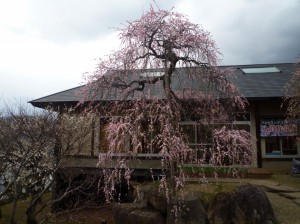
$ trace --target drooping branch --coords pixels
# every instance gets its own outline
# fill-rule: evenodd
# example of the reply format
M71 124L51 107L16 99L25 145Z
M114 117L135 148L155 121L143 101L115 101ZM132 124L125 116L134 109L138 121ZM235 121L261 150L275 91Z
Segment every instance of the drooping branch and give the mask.
M286 97L285 96L284 106L288 107L287 108L287 111L290 117L294 119L300 117L300 57L295 65L294 69L293 74L290 80L285 87L285 91Z
M230 120L231 114L237 111L241 112L245 107L245 100L240 96L239 91L227 77L231 75L230 71L221 71L217 66L220 55L216 46L209 33L196 24L191 23L184 15L170 11L151 8L149 12L145 13L140 19L129 23L126 27L120 30L121 48L105 60L101 60L95 72L89 78L89 82L86 88L86 93L93 92L84 99L93 102L91 110L103 116L111 116L104 129L109 140L106 153L101 154L99 160L99 166L107 161L115 160L115 166L105 172L103 177L108 179L106 191L113 187L121 178L122 170L128 174L132 172L128 158L138 159L137 154L142 153L155 153L161 156L161 168L166 174L171 183L175 180L181 180L184 175L175 166L179 167L187 163L203 165L211 161L207 156L212 155L219 161L224 161L222 153L226 154L226 160L236 152L246 151L245 157L239 154L240 164L248 164L251 156L252 145L248 144L236 146L229 145L237 141L242 144L250 142L249 135L214 126L216 124L227 124ZM198 132L198 127L203 127L210 132L210 142L192 142L202 138L203 133ZM182 122L192 123L195 136L191 137L186 129L182 127ZM222 141L228 143L228 147L220 147L218 153L213 154L214 149L213 139L221 146ZM111 192L106 192L107 196L111 198ZM174 188L182 184L172 184ZM230 148L232 146L235 151L231 153ZM126 175L127 181L130 175ZM116 153L121 156L115 157Z

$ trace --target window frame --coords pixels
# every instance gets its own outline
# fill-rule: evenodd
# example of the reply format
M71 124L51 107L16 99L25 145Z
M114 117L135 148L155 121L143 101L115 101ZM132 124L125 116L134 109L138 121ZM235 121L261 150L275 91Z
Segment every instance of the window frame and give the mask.
M280 154L275 154L267 153L267 144L266 139L269 138L276 137L274 136L260 136L261 146L261 150L262 158L267 158L265 159L272 158L292 158L299 157L300 155L300 141L297 141L297 136L276 136L279 138L280 142ZM296 146L296 154L284 155L282 152L282 139L286 137L290 137L295 138ZM272 115L267 115L269 116L264 116L259 119L261 120L284 120L285 118L284 116Z

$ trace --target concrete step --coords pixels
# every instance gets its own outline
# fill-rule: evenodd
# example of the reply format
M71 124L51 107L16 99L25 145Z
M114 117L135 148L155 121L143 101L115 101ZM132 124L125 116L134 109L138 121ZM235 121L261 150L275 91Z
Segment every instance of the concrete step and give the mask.
M263 168L259 168L253 167L254 168L249 168L248 171L247 178L256 178L261 179L270 178L272 175L273 174L269 171Z

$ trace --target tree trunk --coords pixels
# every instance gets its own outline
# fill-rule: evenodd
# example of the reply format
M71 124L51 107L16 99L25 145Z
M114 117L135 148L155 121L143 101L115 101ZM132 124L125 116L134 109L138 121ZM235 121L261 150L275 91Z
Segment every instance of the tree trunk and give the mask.
M38 220L37 222L35 215L35 210L37 203L38 202L34 202L26 211L27 219L27 224L38 224Z
M11 213L10 222L11 224L15 224L16 223L15 220L15 214L17 205L18 197L18 191L17 187L18 189L17 185L16 174L14 171L13 174L14 190L13 201Z
M164 88L166 96L166 99L169 103L170 101L172 96L171 95L171 86L170 88L171 82L171 78L169 72L170 72L168 66L167 62L167 58L168 52L166 51L165 53L166 57L165 61L164 82ZM169 160L170 165L169 170L167 177L167 180L168 178L170 182L170 186L172 194L175 194L175 178L174 180L175 174L175 164L174 159L170 157ZM174 119L172 118L168 119L170 120L170 121ZM171 150L170 148L169 150Z

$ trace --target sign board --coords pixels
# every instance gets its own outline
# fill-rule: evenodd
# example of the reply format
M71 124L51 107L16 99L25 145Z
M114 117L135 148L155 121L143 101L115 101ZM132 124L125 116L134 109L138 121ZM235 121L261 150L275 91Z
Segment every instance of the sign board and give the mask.
M261 120L260 125L260 136L263 137L282 136L298 136L299 120L285 120L281 119L283 120Z

